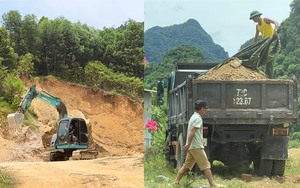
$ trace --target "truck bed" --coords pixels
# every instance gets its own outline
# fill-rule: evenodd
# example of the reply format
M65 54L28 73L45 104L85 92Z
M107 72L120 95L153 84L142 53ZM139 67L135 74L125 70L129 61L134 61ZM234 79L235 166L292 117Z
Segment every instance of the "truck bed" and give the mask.
M208 108L207 113L204 118L204 121L209 124L282 124L290 122L297 121L298 112L297 95L297 86L296 82L289 80L266 80L248 81L238 80L234 81L214 80L194 80L192 82L192 90L190 93L192 100L188 97L191 103L199 99L203 99L207 100ZM193 109L189 109L190 113ZM193 107L193 104L188 106Z

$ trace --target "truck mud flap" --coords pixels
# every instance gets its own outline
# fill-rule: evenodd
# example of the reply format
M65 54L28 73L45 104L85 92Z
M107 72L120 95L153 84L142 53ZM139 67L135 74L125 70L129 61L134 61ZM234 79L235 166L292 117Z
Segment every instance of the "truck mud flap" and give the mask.
M261 150L262 158L263 159L282 160L286 160L288 157L288 136L270 136L272 137L268 137L263 144L262 151Z

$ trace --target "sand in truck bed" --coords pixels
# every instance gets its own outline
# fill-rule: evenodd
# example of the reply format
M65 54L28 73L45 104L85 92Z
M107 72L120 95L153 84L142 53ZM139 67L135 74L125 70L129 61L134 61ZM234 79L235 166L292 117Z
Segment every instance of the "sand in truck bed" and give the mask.
M240 60L236 58L229 61L220 67L216 69L212 69L210 70L205 74L198 77L197 79L204 80L264 80L269 79L264 73L257 71L252 70L243 66L241 61Z

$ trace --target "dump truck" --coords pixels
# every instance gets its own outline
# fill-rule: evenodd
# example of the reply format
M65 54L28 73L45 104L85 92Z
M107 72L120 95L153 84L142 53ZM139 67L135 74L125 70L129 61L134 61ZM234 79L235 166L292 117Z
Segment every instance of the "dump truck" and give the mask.
M205 72L210 69L218 65L215 63L178 63L168 78L167 83L167 114L165 158L169 166L180 168L183 164L186 154L181 148L186 144L188 122L194 111L194 102L199 99L206 100L208 107L206 115L203 118L203 134L206 154L211 163L216 160L221 162L227 166L249 165L253 162L255 172L261 176L283 175L288 154L288 143L290 131L290 123L297 122L298 118L297 83L295 80L278 80L274 79L252 80L206 80L196 79L201 72ZM161 105L164 104L162 91L164 79L158 82L158 94L157 104Z
M52 149L50 152L45 152L43 156L43 161L62 161L69 160L71 157L76 160L83 159L93 159L97 157L98 151L93 150L89 149L89 145L88 128L85 119L78 117L68 118L68 114L67 109L65 105L61 99L46 91L41 88L37 87L36 85L32 85L27 91L25 95L19 105L17 112L12 114L8 114L7 119L10 128L12 129L21 128L23 120L25 116L24 115L30 106L34 99L38 99L43 101L47 103L51 106L55 107L59 115L59 120L58 125L57 132L52 136L50 145Z

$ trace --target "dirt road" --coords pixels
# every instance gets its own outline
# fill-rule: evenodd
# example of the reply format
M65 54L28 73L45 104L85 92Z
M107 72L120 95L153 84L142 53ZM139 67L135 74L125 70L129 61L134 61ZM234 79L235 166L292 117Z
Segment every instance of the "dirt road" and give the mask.
M113 157L102 158L94 160L54 162L5 162L0 164L0 169L9 173L16 178L16 188L54 188L66 187L91 188L105 187L114 188L112 187L120 188L124 187L125 188L144 187L144 175L143 154L131 156Z

